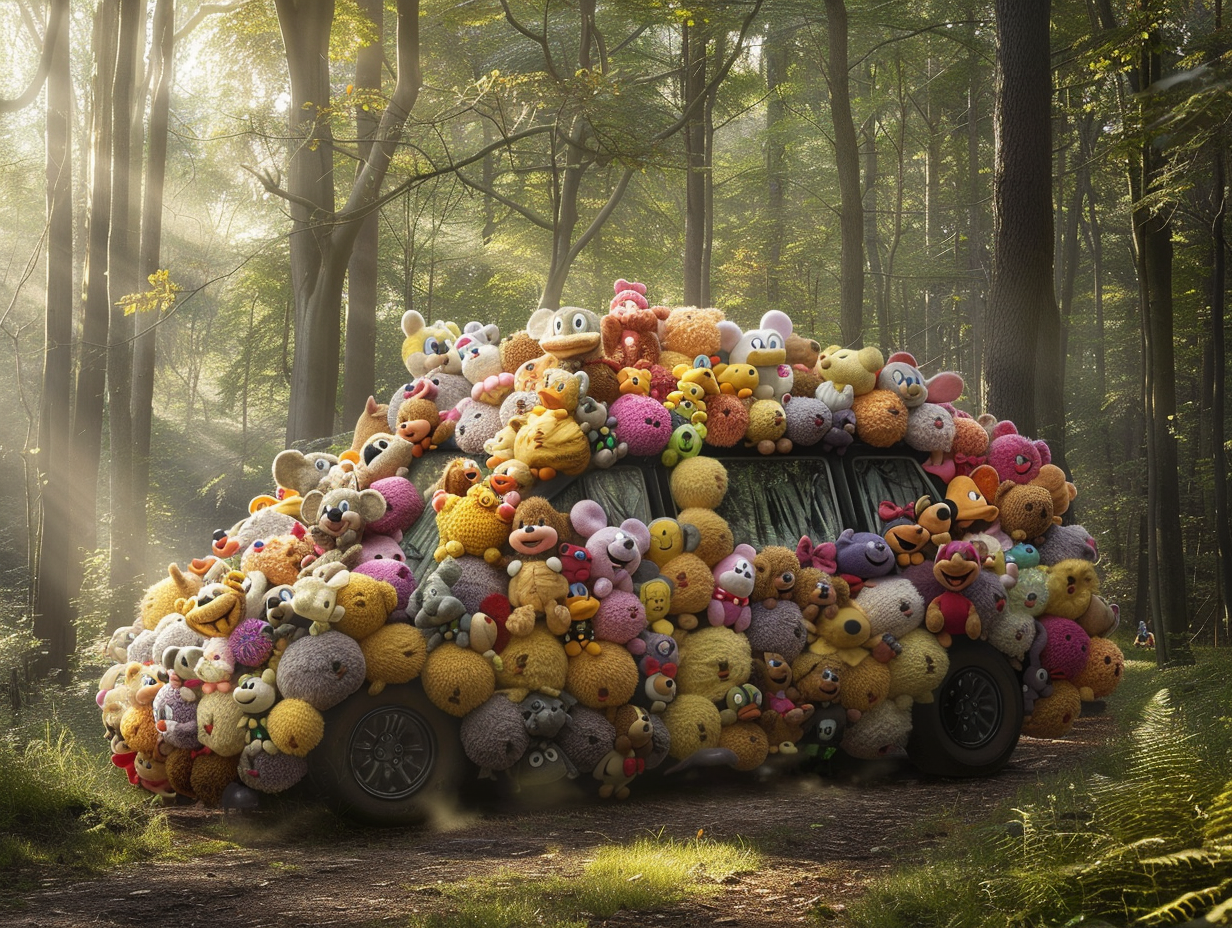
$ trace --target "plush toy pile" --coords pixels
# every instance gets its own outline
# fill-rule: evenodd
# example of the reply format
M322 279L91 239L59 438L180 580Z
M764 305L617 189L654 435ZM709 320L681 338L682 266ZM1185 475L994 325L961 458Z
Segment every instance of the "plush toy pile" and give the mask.
M371 398L345 454L283 452L273 461L274 492L253 501L249 515L214 537L208 555L177 566L144 594L133 627L116 631L98 697L116 766L157 797L186 796L216 805L233 781L263 792L283 791L302 779L325 730L324 713L364 687L369 695L418 679L431 702L460 721L462 747L484 776L507 776L526 789L568 776L592 780L600 797L625 798L635 777L668 761L758 768L770 754L877 756L904 750L915 702L929 702L947 672L953 638L985 639L1023 673L1027 734L1055 738L1070 729L1084 699L1107 697L1119 682L1124 657L1109 639L1118 612L1098 595L1094 542L1081 527L1059 524L1077 490L1050 461L1049 447L986 415L976 420L952 405L964 388L957 373L925 377L909 354L827 347L797 335L783 312L767 312L756 329L743 332L717 309L651 307L643 285L620 280L606 316L575 307L534 312L526 329L502 340L494 325L427 322L413 310L403 315L403 357L411 378L385 406ZM924 467L948 487L944 495L882 502L883 534L847 531L832 539L802 538L795 549L745 545L717 512L727 490L727 473L705 450L744 445L770 455L812 445L839 456L856 440L881 448L903 443L929 456ZM672 469L670 487L679 517L611 524L601 505L585 499L563 512L532 491L537 482L650 454ZM436 519L435 569L418 586L399 542L422 516ZM455 452L438 483L422 492L405 476L415 458Z

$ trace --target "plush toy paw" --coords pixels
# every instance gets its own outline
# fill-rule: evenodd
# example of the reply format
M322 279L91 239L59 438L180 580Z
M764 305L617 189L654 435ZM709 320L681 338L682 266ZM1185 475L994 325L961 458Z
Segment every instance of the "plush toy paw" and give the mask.
M516 637L525 637L533 631L535 624L535 613L532 606L522 606L510 613L509 617L506 622L506 628L510 634Z
M601 645L596 641L590 641L585 646L586 651L593 656L599 656L602 652Z

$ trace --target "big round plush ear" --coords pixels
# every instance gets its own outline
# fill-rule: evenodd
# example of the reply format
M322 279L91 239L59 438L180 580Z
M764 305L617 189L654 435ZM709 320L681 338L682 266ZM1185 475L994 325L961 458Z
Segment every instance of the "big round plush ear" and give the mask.
M730 352L740 340L743 334L739 326L731 321L723 320L717 324L720 334L720 349L725 352Z
M644 555L649 549L651 540L648 528L642 521L633 518L630 518L621 523L620 529L635 539L639 551Z
M793 323L788 315L779 310L772 310L764 314L760 322L759 327L763 329L770 329L776 331L786 339L793 331Z
M960 396L965 386L963 378L955 372L942 372L928 379L925 383L927 390L927 402L938 403L953 402Z
M897 363L905 363L918 368L918 365L914 357L911 353L903 351L899 351L891 354L886 360L886 364Z
M539 341L551 335L551 324L554 314L553 310L546 308L539 308L533 313L528 321L526 331L534 340Z
M593 500L581 500L572 507L569 516L573 528L582 536L588 538L603 528L607 527L607 518L601 506ZM647 543L650 538L647 534Z
M301 518L306 524L315 525L319 517L320 507L325 495L318 490L311 490L303 499L300 510Z

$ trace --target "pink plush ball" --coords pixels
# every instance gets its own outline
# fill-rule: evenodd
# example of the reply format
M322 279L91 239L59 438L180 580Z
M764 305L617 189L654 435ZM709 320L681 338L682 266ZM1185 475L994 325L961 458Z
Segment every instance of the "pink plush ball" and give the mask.
M1047 632L1047 642L1040 656L1040 661L1052 679L1061 679L1072 680L1084 669L1089 658L1089 636L1076 622L1062 617L1045 615L1040 618L1040 623Z
M229 636L229 643L236 662L248 667L258 667L266 662L273 650L273 640L271 635L267 633L268 623L261 619L249 618L240 622Z
M386 512L380 519L368 524L367 531L391 536L398 541L402 533L412 526L424 512L425 502L417 488L406 477L388 477L373 482L369 488L377 490L386 501Z
M595 636L601 640L623 644L637 637L646 627L646 622L644 606L637 595L617 589L601 600L599 610L592 621Z
M616 420L615 434L618 440L628 444L629 454L639 456L659 455L668 444L673 428L670 414L660 402L648 396L625 394L616 399L610 408L610 413Z

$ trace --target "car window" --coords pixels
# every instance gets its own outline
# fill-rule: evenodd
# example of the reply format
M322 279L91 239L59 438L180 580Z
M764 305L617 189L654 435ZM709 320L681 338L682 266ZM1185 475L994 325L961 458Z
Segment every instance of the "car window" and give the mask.
M794 549L802 536L807 535L815 539L835 539L843 528L827 461L819 459L770 459L727 459L723 461L728 473L728 492L717 512L729 523L735 538L759 548L768 545L780 545Z
M882 501L889 501L900 506L915 501L925 494L936 495L936 491L923 470L915 460L905 457L884 457L870 456L856 459L853 464L856 486L854 505L864 520L866 528L872 531L880 531L881 523L877 510Z
M610 525L616 525L632 517L648 523L653 519L642 469L634 466L616 466L609 469L587 472L550 498L556 510L567 512L581 499L590 499L598 502L606 514Z

